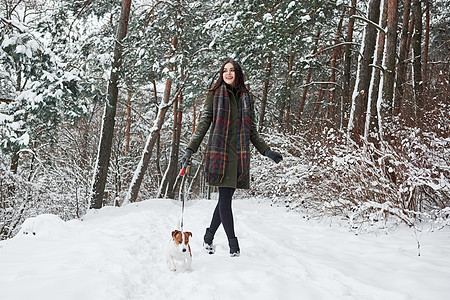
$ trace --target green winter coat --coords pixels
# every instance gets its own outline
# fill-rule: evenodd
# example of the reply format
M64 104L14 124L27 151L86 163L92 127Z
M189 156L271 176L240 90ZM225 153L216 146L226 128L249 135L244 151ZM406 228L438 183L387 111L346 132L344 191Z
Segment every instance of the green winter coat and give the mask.
M230 137L229 145L236 145L233 147L229 147L227 166L225 171L225 175L222 183L213 184L216 186L248 189L250 186L250 172L247 172L246 178L241 185L237 186L237 139L238 109L238 101L240 101L240 93L237 91L235 95L229 88L228 90L231 110L230 115ZM196 153L201 143L211 124L213 117L213 107L214 93L210 92L208 95L203 107L201 117L196 129L187 147ZM251 127L250 140L256 148L261 154L269 147L265 141L261 137L258 133L256 127L256 123L252 122ZM252 121L255 120L253 106L253 101L252 104Z

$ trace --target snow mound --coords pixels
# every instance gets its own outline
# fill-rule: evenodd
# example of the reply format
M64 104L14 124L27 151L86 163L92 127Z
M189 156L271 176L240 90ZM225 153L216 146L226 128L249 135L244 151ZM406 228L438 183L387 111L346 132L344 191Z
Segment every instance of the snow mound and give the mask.
M25 220L20 229L19 234L23 235L36 236L58 236L67 234L67 224L59 217L55 215L49 214L43 214L38 216L29 218Z

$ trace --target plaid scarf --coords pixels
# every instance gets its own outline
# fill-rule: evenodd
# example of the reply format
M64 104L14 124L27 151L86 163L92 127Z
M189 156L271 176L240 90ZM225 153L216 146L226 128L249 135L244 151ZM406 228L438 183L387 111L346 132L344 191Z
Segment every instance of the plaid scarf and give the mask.
M231 110L228 92L226 85L222 84L215 92L213 103L213 117L206 154L206 161L205 168L207 180L211 184L222 183L227 165L229 143L230 117ZM238 106L237 143L237 152L238 168L237 181L238 185L243 183L245 176L249 173L250 153L251 106L250 97L248 93L242 93Z

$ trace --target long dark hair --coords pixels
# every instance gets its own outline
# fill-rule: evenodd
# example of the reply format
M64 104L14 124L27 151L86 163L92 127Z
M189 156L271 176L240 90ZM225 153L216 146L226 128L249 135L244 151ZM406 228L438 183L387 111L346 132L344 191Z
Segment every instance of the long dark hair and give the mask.
M244 77L242 69L238 62L234 60L230 59L227 59L222 65L218 73L219 77L214 85L209 91L210 92L214 92L224 83L225 83L223 79L223 74L224 68L226 64L231 63L233 66L235 73L235 86L236 90L242 93L248 93L248 91L244 83Z

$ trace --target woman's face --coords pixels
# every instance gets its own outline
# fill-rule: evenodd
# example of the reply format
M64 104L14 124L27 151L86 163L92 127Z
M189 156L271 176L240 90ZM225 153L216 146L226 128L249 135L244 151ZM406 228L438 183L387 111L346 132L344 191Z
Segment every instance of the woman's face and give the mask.
M228 63L224 66L223 73L223 79L227 84L232 86L233 88L235 85L235 72L234 67L232 63Z

